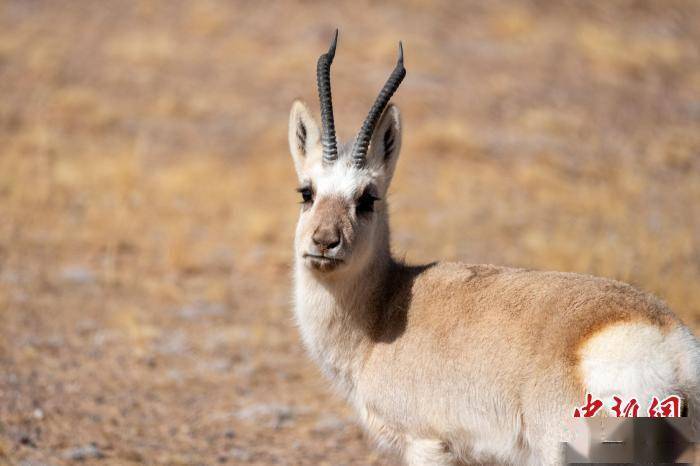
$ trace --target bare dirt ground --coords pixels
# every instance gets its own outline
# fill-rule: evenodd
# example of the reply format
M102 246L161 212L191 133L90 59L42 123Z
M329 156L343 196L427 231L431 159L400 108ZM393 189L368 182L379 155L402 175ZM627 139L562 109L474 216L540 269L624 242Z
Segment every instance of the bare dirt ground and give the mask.
M395 61L397 40L404 40L408 76L396 98L404 116L404 147L392 193L393 250L413 263L435 258L585 272L624 280L662 296L696 332L700 324L700 7L698 1L522 2L439 2L417 0L395 5L363 1L320 5L310 2L74 2L4 1L0 10L0 462L29 466L70 464L79 460L96 464L268 464L389 465L396 460L373 452L346 408L305 357L290 312L291 245L297 209L296 183L286 144L288 109L297 95L316 108L315 63L337 25L342 29L333 74L336 116L341 136L354 133Z

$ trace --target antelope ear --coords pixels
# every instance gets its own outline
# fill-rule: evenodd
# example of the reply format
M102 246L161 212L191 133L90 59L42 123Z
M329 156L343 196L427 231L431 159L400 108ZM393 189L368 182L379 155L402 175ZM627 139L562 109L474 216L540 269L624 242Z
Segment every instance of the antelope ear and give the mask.
M368 162L371 166L382 168L385 174L388 185L392 178L401 147L402 137L402 133L400 113L398 107L390 103L384 111L377 125L370 142L368 157Z
M290 150L298 176L301 178L312 162L320 158L320 133L319 128L306 105L301 100L295 100L292 105L290 115L288 135Z

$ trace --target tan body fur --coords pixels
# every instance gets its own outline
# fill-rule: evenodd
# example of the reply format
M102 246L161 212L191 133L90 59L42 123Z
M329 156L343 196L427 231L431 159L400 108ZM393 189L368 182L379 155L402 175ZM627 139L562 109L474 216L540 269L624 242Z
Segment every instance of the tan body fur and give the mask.
M294 103L290 123L290 145L301 184L313 182L314 199L302 208L295 244L295 314L307 350L342 395L353 405L367 431L379 444L402 453L407 464L496 463L509 464L560 464L562 441L572 440L569 425L575 407L583 404L586 391L607 400L614 394L638 397L644 407L646 397L677 394L688 400L696 423L700 399L700 348L695 338L660 300L617 281L569 273L532 271L485 265L438 263L413 268L393 261L389 251L389 231L386 201L377 201L370 215L354 212L359 195L369 183L384 198L400 148L400 122L396 106L387 108L372 140L370 166L360 171L340 161L333 167L320 167L316 124L302 103ZM390 154L382 151L387 132L398 141ZM304 141L298 141L299 125L304 125Z

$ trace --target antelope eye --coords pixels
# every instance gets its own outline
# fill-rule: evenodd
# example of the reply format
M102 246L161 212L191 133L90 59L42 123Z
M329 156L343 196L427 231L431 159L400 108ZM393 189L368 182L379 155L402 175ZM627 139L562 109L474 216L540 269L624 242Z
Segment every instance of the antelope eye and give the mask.
M310 187L306 186L305 187L299 188L298 191L301 194L302 198L302 204L309 204L313 202L313 192Z
M370 213L374 211L374 202L380 199L372 194L369 190L366 190L360 197L357 201L356 208L356 212L359 214L363 214Z

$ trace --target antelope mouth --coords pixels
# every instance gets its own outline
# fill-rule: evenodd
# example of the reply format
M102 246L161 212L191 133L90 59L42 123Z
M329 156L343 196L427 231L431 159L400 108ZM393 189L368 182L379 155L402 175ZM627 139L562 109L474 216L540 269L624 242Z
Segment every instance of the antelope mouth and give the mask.
M303 257L308 265L313 268L317 270L324 271L328 271L332 270L336 268L343 263L343 260L326 256L306 253Z

